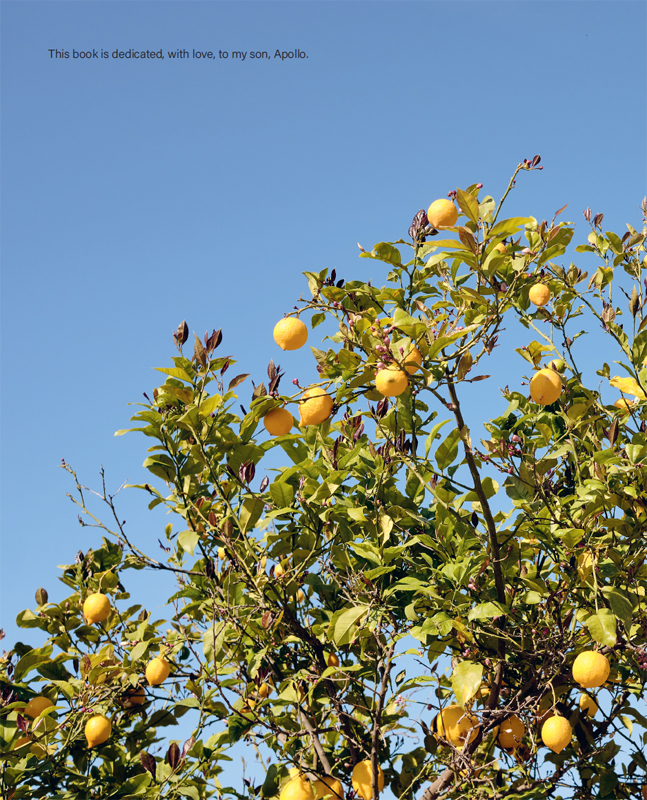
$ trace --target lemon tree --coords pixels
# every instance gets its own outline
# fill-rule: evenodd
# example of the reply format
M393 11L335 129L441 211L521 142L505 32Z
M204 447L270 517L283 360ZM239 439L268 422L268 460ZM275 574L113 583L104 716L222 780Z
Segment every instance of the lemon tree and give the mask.
M185 321L174 335L177 352L133 417L133 431L146 435L149 482L137 487L152 508L165 511L158 553L148 555L123 527L113 494L98 492L112 522L102 522L70 466L81 523L103 529L104 541L62 569L69 596L56 604L39 588L36 608L19 614L18 625L41 632L42 646L17 643L2 659L1 795L10 798L76 798L342 797L455 798L637 797L647 782L646 651L647 316L644 278L647 201L642 201L642 222L621 235L603 229L603 214L584 213L587 232L565 266L575 224L526 216L505 217L501 211L520 174L540 169L538 156L519 165L499 203L472 184L416 213L407 238L360 250L359 276L343 280L326 271L305 273L311 297L268 338L268 353L301 348L320 324L329 335L313 349L313 372L289 392L273 360L250 397L218 330L190 345ZM491 419L464 398L495 381L489 366L494 349L525 366L525 379L502 386ZM178 583L162 621L135 600L140 571L171 575ZM242 750L258 760L259 777L222 781L223 769ZM598 375L585 373L583 322L601 332L594 342ZM363 277L366 265L388 272L384 287ZM192 731L186 740L175 735L179 724Z

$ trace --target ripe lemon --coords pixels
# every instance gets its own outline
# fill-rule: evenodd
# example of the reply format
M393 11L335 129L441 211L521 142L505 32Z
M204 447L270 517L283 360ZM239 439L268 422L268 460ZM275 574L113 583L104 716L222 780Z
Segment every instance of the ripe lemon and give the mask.
M599 708L595 700L589 695L585 693L582 693L579 700L579 707L582 713L591 717L595 717Z
M110 737L111 731L111 723L104 715L95 715L89 719L85 726L85 736L90 749L105 742Z
M438 199L431 204L427 212L428 223L433 227L437 229L442 229L455 226L458 216L458 211L452 202L447 199Z
M344 791L340 781L331 776L326 776L317 780L312 784L315 800L322 800L329 797L333 800L344 800Z
M110 615L111 607L108 597L101 593L93 593L88 596L85 601L83 607L83 613L88 624L92 624L103 621Z
M412 374L416 372L419 366L422 362L422 355L417 347L413 346L404 360L405 369L408 374Z
M620 398L614 402L614 407L619 409L626 413L630 411L635 401L630 400L625 398Z
M553 404L560 396L562 389L562 384L558 373L551 369L543 369L538 371L530 381L530 394L534 402L544 406Z
M280 793L280 800L314 800L314 792L312 786L306 777L301 774L295 774L284 786Z
M321 423L328 419L332 412L333 404L332 398L320 387L314 387L304 392L299 406L300 418L300 424L302 427Z
M506 254L507 250L506 251L506 246L502 243L504 242L499 242L495 247L494 249L502 254Z
M46 709L53 706L54 704L50 699L44 696L38 696L31 699L23 710L22 713L33 718L37 717Z
M384 396L391 397L398 396L406 390L408 386L407 374L396 366L391 366L377 372L375 379L376 390Z
M308 331L306 325L299 319L292 317L287 317L282 319L275 325L273 334L275 342L284 350L295 350L300 348L306 343L308 336Z
M278 408L270 411L264 416L263 420L265 429L273 436L278 436L286 434L291 430L293 423L293 418L291 413L285 408Z
M541 731L542 740L547 747L556 753L560 753L570 743L572 735L572 729L568 720L563 717L555 715L549 718L543 725Z
M171 667L168 661L162 657L156 657L149 662L146 668L145 676L150 686L154 686L161 685L169 676Z
M447 707L441 711L436 719L436 728L441 738L449 742L456 747L462 747L465 742L469 731L472 729L469 740L470 742L476 737L477 733L476 727L478 723L478 719L473 715L468 714L461 706L454 704Z
M146 701L146 695L144 687L140 686L127 692L123 698L122 705L128 708L143 705Z
M372 780L373 774L371 760L365 760L355 765L352 774L352 786L356 793L364 800L372 800L373 796L372 785ZM384 772L378 764L378 788L380 793L384 787Z
M513 715L502 723L499 730L498 739L500 746L505 750L515 749L521 742L525 733L525 727L522 721L515 715Z
M530 301L538 307L543 307L550 301L551 297L550 289L544 284L539 283L534 285L530 288L528 296Z
M573 664L573 677L576 682L584 688L595 688L603 685L609 676L610 670L610 665L608 659L602 654L596 651L587 651L579 654L576 658Z
M332 653L328 655L327 662L327 666L330 667L338 667L340 662L338 656L334 653Z

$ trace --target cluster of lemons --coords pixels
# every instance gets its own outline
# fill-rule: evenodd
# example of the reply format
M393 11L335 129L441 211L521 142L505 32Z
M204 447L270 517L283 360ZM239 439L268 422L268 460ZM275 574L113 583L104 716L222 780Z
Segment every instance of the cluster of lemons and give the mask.
M89 748L98 747L110 738L112 726L111 722L104 714L95 714L88 719L83 730ZM91 625L105 621L111 614L112 608L108 597L100 592L89 594L83 605L83 612L86 622ZM171 664L163 657L157 657L148 662L145 672L146 680L151 687L160 685L170 676ZM48 697L43 695L33 697L22 710L22 714L33 719L39 718L42 713L55 705ZM27 735L17 740L13 749L18 750L30 746L31 753L40 757L48 755L46 749ZM125 705L130 708L145 704L146 694L144 687L140 685L127 693Z
M443 709L436 718L434 727L436 736L441 742L449 743L457 748L461 748L476 737L479 722L477 717L459 705L453 704ZM600 688L609 677L610 665L605 655L596 651L586 651L579 654L574 661L572 671L574 681L585 689ZM541 737L544 745L554 752L559 753L569 745L573 732L569 720L559 714L549 711L541 716ZM525 725L518 716L512 715L498 727L497 738L500 747L509 752L515 752L519 748L526 731ZM579 707L582 714L594 717L599 708L593 697L583 692L579 700Z
M334 800L344 800L345 795L341 782L332 776L327 776L310 782L307 777L296 769L292 769L290 778L280 792L279 800L323 800L327 798ZM368 759L356 764L352 773L352 785L355 792L363 800L372 800L373 796L372 784L373 779L372 761ZM378 764L377 786L380 793L384 787L384 772Z

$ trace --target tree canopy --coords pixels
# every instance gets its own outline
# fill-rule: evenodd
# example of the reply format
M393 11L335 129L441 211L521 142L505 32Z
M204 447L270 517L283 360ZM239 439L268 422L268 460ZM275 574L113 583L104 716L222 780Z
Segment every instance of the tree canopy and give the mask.
M249 402L238 396L248 375L236 373L234 356L222 355L220 330L190 343L186 321L173 334L177 353L160 371L165 381L139 405L131 431L145 434L150 482L136 487L171 515L157 557L143 552L121 523L116 498L101 484L107 522L90 510L87 490L68 464L81 524L103 529L103 542L62 569L69 596L56 604L39 588L34 609L21 612L17 624L41 637L35 646L18 642L1 659L0 789L3 797L84 800L88 798L268 798L377 797L389 789L396 798L636 798L647 783L645 693L647 674L647 538L647 316L646 199L639 228L619 234L603 230L603 215L583 212L589 233L574 250L595 264L590 274L563 259L575 231L573 223L529 217L504 218L501 208L522 173L541 169L539 156L519 164L501 201L483 195L480 183L455 192L415 215L407 240L379 243L359 256L388 264L387 285L337 278L335 271L305 272L310 294L287 319L335 326L327 349L312 347L317 376L312 385L287 388L273 359ZM500 416L471 420L464 409L465 385L489 380L488 359L496 347L526 361L527 381L503 388ZM156 619L137 600L138 577L143 569L174 574L177 586L168 603L169 620ZM609 354L601 353L595 385L587 385L580 361L590 325L600 326ZM223 785L236 771L228 753L242 742L263 766L263 780ZM303 326L288 323L276 337L286 352L304 343ZM174 726L189 721L192 732L187 740L174 741ZM482 425L487 439L472 438Z

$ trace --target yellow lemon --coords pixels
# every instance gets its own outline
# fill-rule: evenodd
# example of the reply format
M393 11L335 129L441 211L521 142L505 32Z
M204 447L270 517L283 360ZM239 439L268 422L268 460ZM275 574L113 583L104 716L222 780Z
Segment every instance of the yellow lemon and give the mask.
M37 717L46 709L53 706L54 704L50 699L44 696L38 696L31 699L23 710L22 713L33 718Z
M146 668L145 675L148 682L151 686L161 685L168 677L170 673L171 667L168 661L162 657L156 657L149 662Z
M467 737L470 730L471 730L469 741L472 741L476 737L477 733L476 727L478 723L478 719L473 715L468 714L461 706L455 704L448 706L442 710L436 719L436 728L441 738L449 742L455 747L462 747Z
M551 298L550 288L543 284L539 283L534 285L530 288L528 296L530 301L538 307L545 306Z
M377 391L384 396L392 397L401 395L407 389L408 385L407 374L396 366L392 366L378 371L375 378L375 384Z
M340 662L338 656L334 653L332 653L328 655L327 662L328 667L338 667Z
M570 743L572 735L572 729L568 720L563 717L555 715L549 718L543 725L541 731L542 740L547 747L556 753L560 753Z
M499 743L502 748L507 750L516 748L521 742L525 733L525 727L522 721L515 715L513 715L502 723L499 730L498 739Z
M90 749L105 742L110 737L111 731L111 723L104 715L95 715L89 719L85 726L85 736Z
M322 800L329 797L333 800L344 800L344 791L340 781L331 776L326 776L317 780L312 784L315 800Z
M573 664L573 677L576 682L584 688L595 688L603 685L609 676L610 670L610 665L608 659L602 654L596 651L587 651L579 654L576 658Z
M583 714L591 717L595 717L599 708L597 704L593 698L589 695L585 693L582 693L579 700L579 706L580 710Z
M312 786L306 777L301 774L296 774L286 783L280 793L280 800L314 800L314 792Z
M404 358L404 366L407 373L412 374L416 372L422 362L422 355L416 346L413 346Z
M530 381L530 394L534 402L544 406L553 404L560 396L562 389L562 383L558 373L551 369L546 368L538 371Z
M503 243L504 242L501 242L496 245L494 249L502 254L504 254L507 252L506 247Z
M367 759L355 765L352 774L352 784L354 791L364 800L372 800L373 796L372 783L373 774L371 761ZM377 783L380 793L384 787L384 772L378 764L378 770Z
M302 396L302 399L299 405L300 419L301 426L305 426L322 423L328 418L332 412L333 404L332 398L320 387L315 387L307 390Z
M614 402L614 407L619 409L625 413L628 413L631 409L635 402L631 400L624 398L620 398Z
M121 702L124 707L131 708L142 705L146 702L146 695L144 687L140 686L126 692Z
M292 317L287 317L282 319L275 325L273 334L275 342L284 350L295 350L300 348L306 343L308 336L308 331L306 325L299 319Z
M103 621L110 615L111 607L108 597L101 593L93 593L88 596L85 601L83 607L83 613L88 624L92 624Z
M437 199L429 207L427 214L428 223L433 227L437 229L442 229L455 226L458 216L458 211L452 202L448 199Z
M293 423L293 418L291 413L285 408L278 408L270 411L264 416L263 421L265 429L273 436L278 436L287 434L291 430Z

